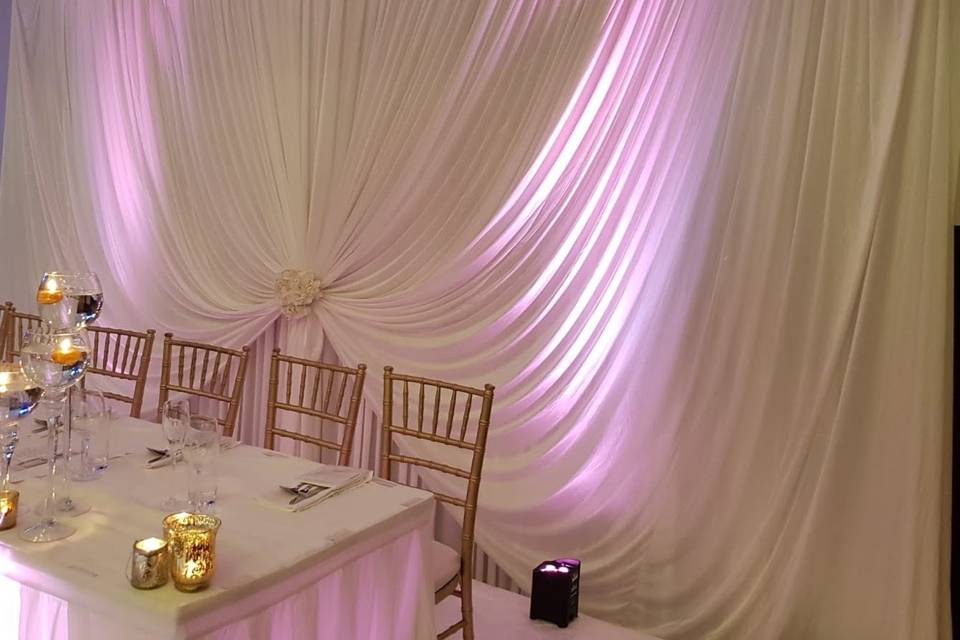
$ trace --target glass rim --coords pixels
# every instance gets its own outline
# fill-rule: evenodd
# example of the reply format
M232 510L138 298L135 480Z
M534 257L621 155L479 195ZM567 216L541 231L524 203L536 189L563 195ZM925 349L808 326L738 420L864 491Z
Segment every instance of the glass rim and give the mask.
M60 337L69 336L73 337L78 336L85 339L87 334L86 327L54 327L50 322L41 322L41 324L24 330L23 335L24 341L29 337L39 335L55 337Z
M164 516L162 523L164 528L174 532L178 532L184 529L198 529L215 532L219 529L222 524L222 520L217 516L209 514L203 514L188 512L179 512Z
M78 271L74 272L68 271L44 271L41 277L41 280L51 276L60 277L74 277L78 278L83 277L91 277L99 279L97 272L87 271Z

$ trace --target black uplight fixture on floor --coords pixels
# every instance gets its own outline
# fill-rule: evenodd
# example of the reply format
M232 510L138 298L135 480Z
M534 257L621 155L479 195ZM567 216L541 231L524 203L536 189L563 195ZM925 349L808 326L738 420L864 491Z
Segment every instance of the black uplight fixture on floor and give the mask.
M544 620L565 628L578 614L580 574L580 561L571 557L543 562L533 570L530 603L530 618Z

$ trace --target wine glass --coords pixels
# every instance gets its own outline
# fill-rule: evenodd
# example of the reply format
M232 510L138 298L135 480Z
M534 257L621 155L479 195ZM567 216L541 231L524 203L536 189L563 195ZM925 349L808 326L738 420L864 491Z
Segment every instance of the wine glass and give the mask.
M94 480L100 477L103 467L98 465L97 457L106 457L107 453L100 451L92 451L95 444L101 444L104 439L108 413L104 397L102 393L96 390L80 388L75 390L70 404L71 416L73 423L73 433L79 434L80 438L79 452L80 456L78 468L72 470L71 479L81 481Z
M75 533L75 529L59 522L55 519L59 496L69 501L69 480L65 462L65 453L70 444L64 442L63 425L64 407L67 391L79 381L86 371L89 361L89 349L86 331L73 329L65 330L54 329L49 325L42 325L36 329L25 334L21 352L21 361L23 372L30 381L43 389L41 402L47 410L48 420L48 494L40 510L41 518L38 523L21 531L21 538L34 542L46 542L62 539Z
M217 498L218 472L218 463L220 448L220 429L216 419L204 416L192 416L184 440L183 455L188 471L188 498L192 513L210 514Z
M169 399L161 406L161 419L163 432L168 444L167 452L170 457L175 479L178 459L182 455L183 443L190 421L190 408L189 401L185 399ZM188 505L182 496L172 495L164 499L160 506L170 511L184 511Z
M8 491L9 485L10 467L15 448L19 439L19 420L30 414L36 406L41 395L41 389L24 375L19 364L0 363L0 445L3 455L2 491Z
M99 317L102 309L103 299L102 289L98 276L93 273L79 273L45 272L42 277L37 293L38 308L41 319L56 329L78 329L94 323Z

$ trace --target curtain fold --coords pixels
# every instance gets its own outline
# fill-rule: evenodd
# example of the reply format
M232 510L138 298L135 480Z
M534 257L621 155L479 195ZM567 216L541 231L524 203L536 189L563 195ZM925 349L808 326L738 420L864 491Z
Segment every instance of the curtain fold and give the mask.
M543 558L574 555L584 560L583 610L669 638L949 638L943 565L946 553L947 348L949 235L958 175L956 13L948 0L832 3L823 1L700 3L683 1L265 2L76 3L16 0L0 204L5 229L24 224L23 238L3 241L1 286L28 306L35 275L48 267L97 270L106 290L103 324L174 331L192 339L254 347L240 430L245 441L261 443L270 350L369 365L363 427L356 440L355 461L374 463L382 368L497 388L477 526L478 543L520 585ZM273 285L288 267L316 273L323 291L304 319L281 317Z

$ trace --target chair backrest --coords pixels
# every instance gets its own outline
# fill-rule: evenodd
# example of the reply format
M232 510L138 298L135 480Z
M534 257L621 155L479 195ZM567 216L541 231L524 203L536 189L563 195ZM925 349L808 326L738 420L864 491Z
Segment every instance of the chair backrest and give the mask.
M7 300L0 308L0 362L6 362L5 353L7 348L8 336L10 330L10 324L12 320L12 313L14 305Z
M240 402L245 378L249 346L237 350L206 344L174 339L173 333L165 333L164 340L158 414L171 392L189 395L227 404L225 417L216 416L226 437L233 436L240 408Z
M8 362L19 356L22 347L24 335L29 331L38 327L43 323L39 315L17 312L12 303L7 302L5 306L4 321L6 325L6 346L3 350L3 359Z
M463 509L463 523L461 543L462 579L468 583L472 578L472 569L476 508L487 436L494 395L494 386L489 384L480 389L419 377L396 374L390 366L384 368L384 383L380 474L384 479L392 480L391 471L396 464L406 464L429 469L460 478L467 483L463 497L432 490L438 500ZM470 459L468 469L427 459L394 452L394 437L401 438L408 437L427 441L466 452L465 458ZM394 402L399 393L400 404L399 411ZM480 400L478 411L475 400Z
M274 349L271 362L264 447L273 450L275 437L284 437L338 452L337 465L349 465L356 422L361 400L367 365L361 363L355 369L284 355L278 349ZM317 437L278 427L278 411L310 416L321 420ZM327 422L340 426L339 442L325 437L324 427Z
M146 381L152 353L155 334L153 329L142 332L96 326L89 326L87 330L92 343L89 366L81 384L84 388L91 374L134 382L133 394L129 396L114 392L103 391L104 398L125 403L131 405L129 416L136 418L140 417Z

